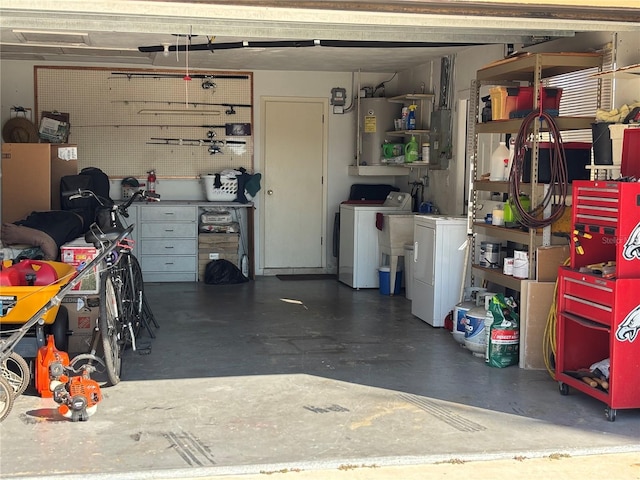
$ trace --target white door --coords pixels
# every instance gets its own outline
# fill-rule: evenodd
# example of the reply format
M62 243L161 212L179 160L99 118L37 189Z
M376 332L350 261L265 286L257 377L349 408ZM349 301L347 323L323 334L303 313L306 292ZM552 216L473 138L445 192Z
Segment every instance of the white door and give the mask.
M264 269L320 269L325 267L325 250L324 243L326 224L323 177L326 167L326 128L324 120L328 106L327 99L269 98L263 100L262 109L264 121L264 201L262 255Z

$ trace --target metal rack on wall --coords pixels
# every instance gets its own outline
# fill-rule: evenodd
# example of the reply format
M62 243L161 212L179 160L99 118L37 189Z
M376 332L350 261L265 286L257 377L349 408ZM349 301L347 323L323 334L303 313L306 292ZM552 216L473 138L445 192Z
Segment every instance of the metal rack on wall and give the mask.
M495 63L478 71L475 79L471 83L470 103L468 113L467 158L471 159L471 168L469 188L468 227L471 237L472 280L475 276L516 291L521 291L521 280L511 275L506 275L499 268L487 268L475 263L476 253L476 235L481 234L503 241L509 241L526 245L529 265L529 278L535 279L536 247L551 244L550 226L541 230L532 228L525 232L514 230L499 226L487 225L476 219L479 192L490 192L509 193L509 182L482 181L478 173L478 136L482 134L513 134L518 132L523 120L519 119L497 120L481 123L478 119L480 88L485 85L518 85L522 82L528 82L533 88L533 92L539 92L544 78L589 68L600 67L602 58L599 54L581 53L539 53L510 58ZM541 122L534 122L532 132L530 176L530 183L521 185L530 196L532 205L537 205L549 186L538 182L539 134L547 129ZM560 131L590 129L592 117L555 117L555 121ZM534 95L534 109L538 108L540 99Z

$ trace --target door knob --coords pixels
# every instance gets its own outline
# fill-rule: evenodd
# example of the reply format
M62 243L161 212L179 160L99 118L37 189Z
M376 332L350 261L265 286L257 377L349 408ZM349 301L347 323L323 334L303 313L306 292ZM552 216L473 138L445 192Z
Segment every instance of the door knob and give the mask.
M267 194L269 195L273 195L273 190L269 189L268 191L267 189Z

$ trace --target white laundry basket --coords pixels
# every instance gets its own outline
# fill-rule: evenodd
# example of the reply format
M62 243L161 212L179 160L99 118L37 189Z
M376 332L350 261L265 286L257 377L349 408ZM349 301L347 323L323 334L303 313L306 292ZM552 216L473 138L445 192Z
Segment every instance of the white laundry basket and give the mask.
M237 178L233 175L220 175L220 180L221 184L219 187L215 187L215 181L216 175L213 174L201 175L201 177L205 191L205 195L208 201L235 201L237 196L238 186Z

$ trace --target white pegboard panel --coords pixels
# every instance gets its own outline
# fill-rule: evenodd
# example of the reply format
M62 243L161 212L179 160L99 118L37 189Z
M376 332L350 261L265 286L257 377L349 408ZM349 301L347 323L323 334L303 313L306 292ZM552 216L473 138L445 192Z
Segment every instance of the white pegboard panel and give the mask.
M201 174L214 173L230 168L253 170L253 77L251 72L201 71L190 71L191 80L184 80L184 72L172 70L113 69L72 67L35 67L36 83L37 112L54 111L69 113L71 129L68 142L77 144L79 168L94 166L102 169L111 177L142 177L149 169L155 169L159 177L196 177ZM231 129L228 124L249 126ZM214 87L204 88L205 82L214 83ZM226 136L228 129L235 134Z

